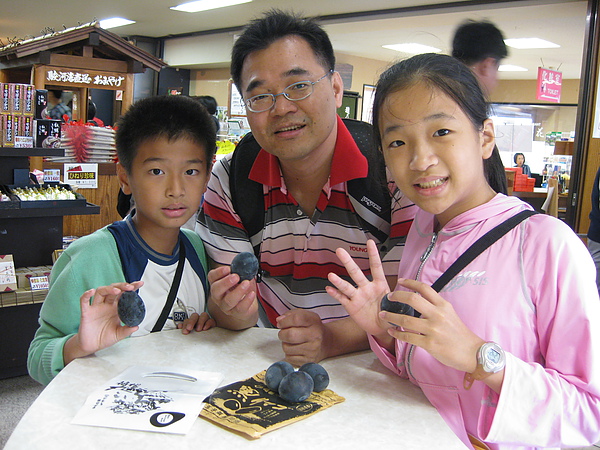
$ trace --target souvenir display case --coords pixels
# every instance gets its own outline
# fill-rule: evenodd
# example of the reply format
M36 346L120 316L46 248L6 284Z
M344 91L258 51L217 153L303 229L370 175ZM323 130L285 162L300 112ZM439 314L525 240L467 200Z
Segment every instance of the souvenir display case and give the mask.
M112 91L114 100L114 117L121 115L132 104L134 74L150 69L157 71L166 66L163 61L115 34L100 28L97 22L24 40L17 40L0 49L0 83L33 85L36 90L55 89L69 90L72 94L72 121L84 121L87 117L88 100L91 89L102 89ZM51 264L54 250L62 249L63 236L89 234L119 218L116 211L118 188L114 163L98 163L98 189L81 189L76 200L57 201L52 205L37 202L23 206L23 202L16 198L0 207L0 255L11 254L16 268ZM42 300L34 301L28 303L14 303L10 301L0 303L0 324L3 330L3 337L0 341L0 378L26 374L27 349L38 325L37 321ZM60 158L66 156L63 148L21 148L6 146L0 148L0 185L15 185L15 173L37 170L63 168L63 164L45 162L44 157ZM1 299L8 294L0 294Z

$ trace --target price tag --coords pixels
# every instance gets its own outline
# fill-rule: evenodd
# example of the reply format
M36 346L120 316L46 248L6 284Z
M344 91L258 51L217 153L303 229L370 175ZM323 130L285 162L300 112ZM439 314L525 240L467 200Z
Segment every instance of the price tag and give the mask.
M60 169L45 169L44 172L44 182L47 183L58 183L61 181L60 178L60 173L61 173Z
M34 147L34 142L33 137L17 136L15 136L15 148L30 148Z
M31 290L37 290L48 289L49 287L49 281L47 276L42 276L40 277L31 277L30 280Z

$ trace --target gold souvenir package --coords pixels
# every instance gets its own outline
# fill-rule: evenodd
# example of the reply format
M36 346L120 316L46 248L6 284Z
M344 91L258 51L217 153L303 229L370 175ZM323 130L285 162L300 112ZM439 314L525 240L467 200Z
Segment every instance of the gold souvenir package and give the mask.
M206 404L202 411L200 416L227 428L241 433L251 438L258 438L265 433L298 421L345 400L330 389L326 389L320 392L313 392L304 402L291 403L284 400L275 392L267 387L264 382L265 370L248 379L218 388L211 395L205 399Z

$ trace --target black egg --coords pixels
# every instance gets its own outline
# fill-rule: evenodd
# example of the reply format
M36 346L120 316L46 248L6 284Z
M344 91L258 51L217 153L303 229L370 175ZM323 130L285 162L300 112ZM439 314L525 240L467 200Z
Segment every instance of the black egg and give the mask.
M415 310L410 306L405 303L393 301L390 301L388 297L389 294L386 294L381 301L381 309L392 313L401 314L412 316L416 315L415 314Z
M144 303L140 296L134 291L126 291L122 293L118 303L118 314L121 321L127 326L131 327L138 326L144 319L146 311Z
M235 256L231 264L231 272L239 275L241 281L246 280L250 280L256 277L259 269L259 264L258 260L254 254L249 252L242 252Z
M308 398L312 392L314 387L314 383L312 377L307 373L303 371L295 371L285 376L281 381L278 391L279 395L282 399L292 403L302 402Z
M323 390L328 386L330 378L328 373L323 366L317 363L310 362L303 365L299 368L299 371L303 371L309 374L313 380L314 386L314 391L319 392Z
M265 384L271 389L277 392L281 381L285 376L293 372L294 372L294 367L289 363L285 361L279 361L272 364L267 370L265 374Z

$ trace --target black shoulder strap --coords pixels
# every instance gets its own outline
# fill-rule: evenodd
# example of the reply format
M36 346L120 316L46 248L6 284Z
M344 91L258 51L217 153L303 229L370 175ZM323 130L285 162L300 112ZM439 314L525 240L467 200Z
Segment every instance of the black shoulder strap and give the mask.
M353 204L364 226L372 234L382 241L386 240L389 230L391 218L391 198L387 185L383 157L374 144L372 126L368 123L352 119L343 119L344 123L353 137L359 148L369 161L369 172L366 178L352 180L348 182L348 189ZM261 147L250 132L237 145L231 159L229 177L232 205L239 216L250 238L254 236L263 229L265 220L265 212L262 185L247 178ZM259 252L260 239L254 249L255 253Z
M465 267L479 255L525 219L537 213L536 211L530 210L523 210L486 233L470 246L443 274L433 283L432 288L438 292Z
M391 195L387 183L385 164L382 153L376 148L372 125L366 122L352 119L342 119L360 150L368 161L368 174L366 178L353 179L347 182L348 192L353 205L363 226L383 243L388 238L391 224Z
M250 238L263 229L265 221L265 215L263 193L263 189L261 184L249 179L249 174L256 158L261 149L261 147L251 133L247 133L237 145L232 156L230 164L229 180L232 204L234 209L240 218ZM259 243L254 250L258 256Z
M180 238L179 259L175 274L173 279L171 285L167 298L160 315L151 332L154 333L162 330L175 301L181 280L186 258L185 247L181 236Z

